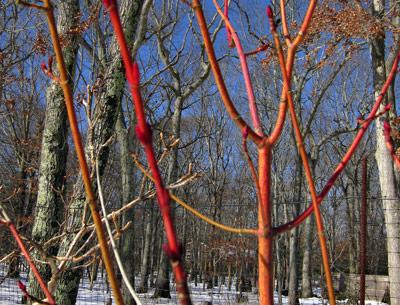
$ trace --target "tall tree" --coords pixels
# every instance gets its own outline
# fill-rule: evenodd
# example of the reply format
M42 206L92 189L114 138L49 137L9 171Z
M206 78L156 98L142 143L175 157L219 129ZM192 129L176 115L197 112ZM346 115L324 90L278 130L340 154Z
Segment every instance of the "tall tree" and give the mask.
M185 103L188 99L208 77L210 70L209 64L206 65L202 51L194 53L192 52L184 55L181 51L190 44L187 33L188 34L191 28L190 25L184 32L179 34L183 39L178 49L175 45L175 38L170 30L175 28L178 24L179 20L179 8L181 5L180 1L164 1L160 17L153 10L153 18L155 22L158 55L162 62L171 81L170 87L172 88L173 94L171 98L173 106L169 130L167 130L168 134L175 139L180 139L181 135L181 119ZM170 264L164 252L161 255L160 269L159 267L156 283L155 297L165 297L170 298L169 269ZM167 168L167 173L166 184L172 183L178 179L178 152L179 146L175 146L171 148ZM199 66L189 67L185 62L189 57L198 57ZM193 74L186 75L193 68ZM176 13L173 17L171 11L175 11ZM170 25L163 30L166 24ZM177 49L176 53L171 51ZM193 77L196 73L198 77ZM215 33L220 29L218 28Z
M376 148L375 157L377 162L382 201L384 211L387 236L388 268L390 287L390 304L395 305L400 305L400 291L399 287L400 279L400 273L398 269L400 265L400 229L399 225L400 217L399 195L396 189L397 184L393 160L386 146L383 131L383 123L386 118L381 116L376 122ZM380 34L370 40L374 91L375 97L380 96L380 90L386 78L385 51L385 34L383 28ZM385 0L373 0L372 5L372 13L379 19L383 19L385 12ZM394 1L390 1L393 9L398 9L398 4ZM387 102L382 104L381 109L385 106Z
M52 82L47 89L46 94L46 113L42 140L41 155L39 174L38 196L34 216L34 223L32 231L32 239L37 243L42 244L47 241L59 231L64 208L64 203L62 199L68 149L67 140L67 116L62 89L57 82ZM79 0L67 0L59 3L57 27L58 31L65 39L65 45L63 49L63 53L69 77L69 82L73 82L78 46L76 35L71 34L72 29L77 27L79 19L78 17L79 9ZM31 293L36 296L42 296L42 292L33 274L29 274L29 285ZM40 266L40 270L46 280L49 280L51 276L51 271L48 265ZM56 255L58 248L55 246L46 249L47 255Z
M123 113L121 108L116 125L116 133L119 146L120 165L121 173L120 171L122 190L121 188L122 195L121 197L123 205L133 200L135 192L135 183L133 165L132 159L130 155L134 150L136 142L132 133L133 128L126 129ZM132 224L122 237L120 243L121 260L124 262L124 267L129 279L130 283L134 283L135 277L134 259L132 257L132 253L134 253L135 231ZM122 294L126 305L134 304L134 300L132 299L125 283L122 284ZM135 216L135 209L131 209L123 214L122 225L126 225L129 221L133 221Z
M114 134L116 122L125 85L124 72L119 54L119 49L114 35L109 45L108 52L106 53L104 37L100 28L95 25L96 31L100 41L99 51L101 63L99 78L104 80L96 97L96 105L92 121L96 123L91 127L88 146L86 147L88 156L90 157L90 151L95 152L99 165L100 176L102 175L108 160L109 152L109 147L104 145L110 138ZM58 305L70 305L75 304L80 280L82 273L80 269L71 269L72 264L68 262L68 268L62 274L59 280L55 294ZM69 233L81 227L83 214L85 207L85 193L81 176L74 186L74 192L72 200L69 205L69 213L65 230ZM126 36L130 41L135 35L143 2L142 0L130 1L132 0L124 0L119 3L119 9ZM74 238L74 234L68 234L61 243L58 255L63 257L67 253Z

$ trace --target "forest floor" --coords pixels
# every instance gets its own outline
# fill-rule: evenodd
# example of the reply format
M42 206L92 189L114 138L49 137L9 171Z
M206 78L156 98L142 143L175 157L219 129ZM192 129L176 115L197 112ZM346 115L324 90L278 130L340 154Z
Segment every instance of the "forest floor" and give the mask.
M258 294L253 289L253 292L244 292L242 302L238 304L237 299L239 293L234 290L234 288L230 291L223 285L210 289L203 290L203 285L199 284L196 288L193 283L190 288L194 305L205 305L207 301L213 305L229 305L244 304L255 305L259 304ZM88 278L85 276L81 282L76 305L110 304L111 294L105 280L104 275L100 275L91 288ZM4 268L0 268L0 305L10 305L21 304L22 294L18 288L16 283L16 279L4 278ZM151 288L148 293L138 295L144 305L179 305L175 291L175 287L171 287L171 299L162 298L156 299L152 297L154 291ZM299 299L301 305L326 305L327 301L320 297L313 297L315 298ZM373 301L366 301L366 305L381 305L386 304ZM26 284L26 274L22 273L20 279ZM343 301L338 301L338 304L344 304L353 305L345 300ZM283 296L282 303L287 305L287 297ZM276 293L275 298L275 304L278 304L278 297Z

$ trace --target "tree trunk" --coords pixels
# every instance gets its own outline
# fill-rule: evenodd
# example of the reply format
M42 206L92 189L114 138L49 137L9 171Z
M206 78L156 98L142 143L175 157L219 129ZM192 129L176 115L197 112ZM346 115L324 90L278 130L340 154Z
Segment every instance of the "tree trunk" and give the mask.
M350 243L349 250L349 273L358 273L358 266L359 262L357 258L358 251L357 250L357 241L356 232L358 232L357 227L357 222L355 212L357 209L357 203L358 197L355 188L357 186L351 183L349 184L348 189L349 198L346 199L349 225L349 239Z
M53 81L47 89L46 96L47 104L42 141L40 163L37 201L34 216L34 220L32 232L32 238L37 244L42 244L51 238L59 231L61 220L63 219L64 203L62 199L68 149L67 142L67 117L63 94L61 87ZM68 40L68 45L63 48L63 53L68 73L72 77L68 80L72 85L78 46L75 36L66 34L70 29L76 27L78 21L79 5L79 0L66 0L59 3L57 28L60 34ZM31 272L29 275L29 290L32 295L40 298L45 297L41 289ZM36 265L45 281L49 280L51 276L50 268L46 265ZM58 248L56 245L46 249L47 255L56 255ZM38 258L38 254L33 254Z
M381 194L385 217L385 222L387 235L388 269L390 286L390 301L391 305L400 305L400 291L399 287L400 279L400 274L399 270L400 262L400 229L399 225L400 217L400 212L398 202L398 196L396 192L396 184L393 161L391 156L385 145L385 141L383 133L383 124L384 118L381 117L376 120L376 151L375 156L377 163L379 175ZM385 38L383 34L381 36L371 39L371 54L373 70L373 75L374 91L376 97L380 94L380 90L386 78L385 67ZM385 0L373 0L373 13L379 17L383 17L385 6ZM383 110L384 105L380 106Z
M280 255L280 250L281 250L279 237L275 239L276 255L276 263L275 261L276 266L275 273L276 285L275 285L278 296L278 305L282 305L283 304L282 299L282 293L284 277L282 270L283 270L282 263L282 255ZM276 211L277 209L277 205L275 205ZM277 215L276 212L275 215Z
M157 41L158 53L165 66L169 67L170 75L172 79L172 87L175 94L174 99L174 110L171 121L171 126L170 135L176 139L180 139L181 123L181 118L184 100L201 85L207 77L210 71L210 65L203 63L201 56L199 59L204 65L200 74L196 76L195 81L189 85L183 86L184 82L182 78L184 73L181 74L176 68L176 64L170 60L170 49L171 47L165 44L165 38L162 34L162 30L157 33ZM169 297L169 264L164 252L161 255L160 269L157 276L155 297L159 295L158 291L159 289L158 284L162 285L164 289L168 289L163 292L164 297ZM166 183L168 184L174 182L178 175L178 147L171 148L170 157L168 162ZM171 209L171 217L174 218L174 206ZM179 54L176 54L177 58L179 59Z
M66 265L66 270L60 275L56 289L54 293L54 296L58 305L75 305L79 284L82 274L82 269L69 269L75 266L70 261ZM85 197L83 184L81 176L78 180L74 187L74 195L71 203L69 207L69 212L67 216L67 222L66 227L69 233L70 232L75 229L79 229L82 222L83 211L85 203ZM63 240L58 251L58 255L65 256L74 238L74 234L67 234ZM77 245L80 246L83 241L82 241ZM80 239L84 241L84 238Z
M148 220L146 224L143 251L141 270L141 278L138 290L139 293L146 293L148 290L149 268L150 266L150 254L151 246L152 232L153 218L154 218L153 214L153 209L150 209L149 214Z
M154 279L155 275L155 271L157 268L157 262L159 261L158 256L160 251L163 251L161 250L159 251L158 247L158 243L156 242L160 224L159 225L160 219L156 217L152 217L154 222L152 227L151 240L151 252L150 257L151 257L150 261L149 284L151 288L155 287Z
M289 260L289 274L288 297L288 304L291 305L299 304L297 292L298 273L297 270L298 262L297 264L298 254L298 241L297 243L298 235L298 230L297 228L290 231L289 255L290 259Z
M303 298L309 298L313 296L312 289L312 282L311 265L312 243L312 217L308 217L305 223L304 236L304 253L302 265L302 292L301 294Z
M169 273L170 265L168 259L163 251L161 255L161 259L160 268L158 272L156 283L156 289L154 295L156 297L171 298L170 293ZM171 129L171 134L175 139L179 139L180 135L181 116L182 112L183 103L184 99L181 97L177 97L174 103L174 112L172 116ZM174 182L177 178L178 172L178 147L173 147L170 153L170 157L168 163L167 184ZM171 210L171 217L174 217L173 208ZM165 235L163 238L165 239Z
M170 291L170 285L169 276L170 274L169 269L169 265L170 265L165 253L163 250L160 256L160 262L158 270L157 278L155 284L155 289L156 287L153 297L156 298L171 298Z
M120 163L121 173L122 195L122 205L123 205L131 201L134 197L134 185L135 187L133 168L133 161L130 154L134 149L134 136L128 132L133 130L133 128L127 129L125 125L123 113L121 108L116 125L116 132L120 150ZM135 233L134 226L133 223L123 235L120 241L120 255L130 283L134 288L135 278L134 253ZM135 305L135 302L130 293L124 281L122 284L122 294L125 305ZM135 222L134 215L135 217L135 209L133 208L123 214L122 223L123 226L130 221Z
M298 247L298 229L296 228L291 230L290 234L289 249L289 274L288 297L288 304L291 305L299 304L298 295L298 257L299 250ZM302 194L303 172L300 157L298 157L296 168L297 176L295 180L297 188L295 196L293 196L294 201L292 209L292 217L296 217L298 214L300 202L302 198Z
M96 122L91 135L92 145L95 153L99 152L98 157L100 175L102 175L108 159L109 151L109 147L100 148L114 133L119 108L125 86L125 79L119 52L118 44L113 36L113 41L110 46L109 61L104 64L105 70L103 74L106 81L97 100L97 105L93 120ZM79 269L69 269L74 265L68 264L68 269L62 273L55 294L56 300L58 305L70 305L75 304L79 283L82 273ZM66 231L71 232L81 227L82 216L85 204L85 193L80 176L74 188L74 195L70 207L70 211L67 222ZM143 1L139 0L136 1L126 0L120 2L120 13L123 26L126 37L133 37L137 26L138 18ZM58 255L63 256L66 254L74 237L73 234L69 234L63 241L59 250ZM80 242L83 243L84 239Z

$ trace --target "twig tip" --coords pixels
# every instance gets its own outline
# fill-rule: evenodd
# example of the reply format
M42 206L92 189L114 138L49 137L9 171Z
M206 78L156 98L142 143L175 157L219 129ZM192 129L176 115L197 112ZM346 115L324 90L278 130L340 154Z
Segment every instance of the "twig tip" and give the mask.
M268 18L273 19L273 11L270 5L268 5L266 9L266 13L268 17Z

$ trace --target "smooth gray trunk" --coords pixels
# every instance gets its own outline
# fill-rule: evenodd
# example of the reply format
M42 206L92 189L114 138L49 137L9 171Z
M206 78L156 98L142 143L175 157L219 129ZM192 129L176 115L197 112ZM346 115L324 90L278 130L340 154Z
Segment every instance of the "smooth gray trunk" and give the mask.
M161 260L156 281L156 289L154 295L156 297L171 298L170 291L170 264L167 257L164 251L161 254ZM181 119L183 103L184 99L182 97L178 97L174 103L174 112L172 116L171 129L171 135L177 140L180 136L180 131ZM168 161L167 180L167 184L174 182L177 178L178 174L178 147L171 148L170 157ZM174 217L173 209L171 209L171 216ZM163 238L165 241L165 236Z
M289 254L289 275L288 298L288 304L291 305L299 304L298 299L297 290L298 274L297 270L298 264L297 262L298 258L298 230L297 228L290 231Z
M135 185L133 168L134 164L130 154L134 149L134 138L132 132L134 128L127 129L124 121L123 114L121 109L117 122L116 127L117 140L118 140L120 152L120 164L121 172L120 170L122 190L122 206L131 201L134 197L134 191ZM133 222L126 232L125 231L120 241L120 255L130 283L131 283L134 288L135 278L135 267L134 263L135 237L134 223L135 209L131 209L124 213L122 220L122 224L123 226L130 221ZM135 303L124 281L122 283L122 295L126 305L134 305Z
M302 264L302 287L301 296L304 298L308 298L313 296L312 288L312 282L311 265L312 243L312 224L313 218L309 216L305 222L304 235L304 252Z
M356 186L352 184L348 186L349 190L348 193L350 198L346 199L347 205L347 210L349 225L349 234L350 238L349 239L350 243L349 250L349 273L358 273L359 260L358 259L358 252L359 254L358 248L357 233L359 232L357 229L357 221L355 211L358 211L357 202L358 198L355 190Z
M192 78L193 82L185 85L182 84L185 83L182 78L185 73L181 73L177 68L177 66L170 57L171 47L167 45L161 31L157 35L157 43L158 53L165 66L169 66L168 70L172 79L172 85L174 93L174 108L169 131L170 135L176 139L180 139L181 127L181 119L183 106L185 99L195 91L205 80L208 76L210 70L210 66L204 63L203 59L200 55L199 60L202 65L201 70L195 78ZM164 252L162 252L160 260L160 268L157 275L155 297L159 297L160 293L165 297L170 297L169 286L169 264ZM167 175L166 184L172 183L178 178L178 147L173 147L170 152L167 168ZM174 207L171 210L171 217L174 218ZM177 53L177 59L181 55Z
M313 296L312 285L312 270L311 266L312 264L311 259L312 255L312 251L313 231L314 217L310 216L305 222L305 226L303 234L304 234L304 248L302 266L302 281L301 288L302 286L301 295L304 298L308 298ZM316 175L317 155L318 147L314 145L311 150L311 156L310 160L311 170L312 176L315 177Z
M149 214L148 220L146 224L143 250L141 270L141 277L138 292L142 293L146 293L148 290L148 284L150 264L150 255L152 235L153 218L154 218L153 214L153 209L150 209Z
M165 253L162 249L161 252L159 266L157 276L155 284L155 291L153 297L158 298L171 298L170 291L170 271L169 273L170 264L168 259Z
M299 257L298 255L299 251L298 246L298 229L296 228L291 230L290 234L289 249L289 272L288 295L288 304L291 305L299 304L298 295L298 261ZM292 217L296 217L298 214L300 202L302 197L302 193L303 173L300 156L298 157L296 167L297 176L295 180L297 189L296 188L296 193L293 197L294 201L292 209Z
M400 229L399 225L400 219L400 213L398 201L399 197L396 191L396 182L393 161L391 156L385 145L385 141L383 133L383 122L385 118L381 117L376 120L376 151L375 156L378 168L382 201L384 211L387 236L388 267L390 294L390 301L391 305L400 305L400 274L399 270L400 262ZM382 33L382 36L371 39L371 54L373 70L373 79L375 96L377 97L384 82L386 77L385 64L385 38ZM385 1L381 0L373 0L373 13L380 18L384 16Z

